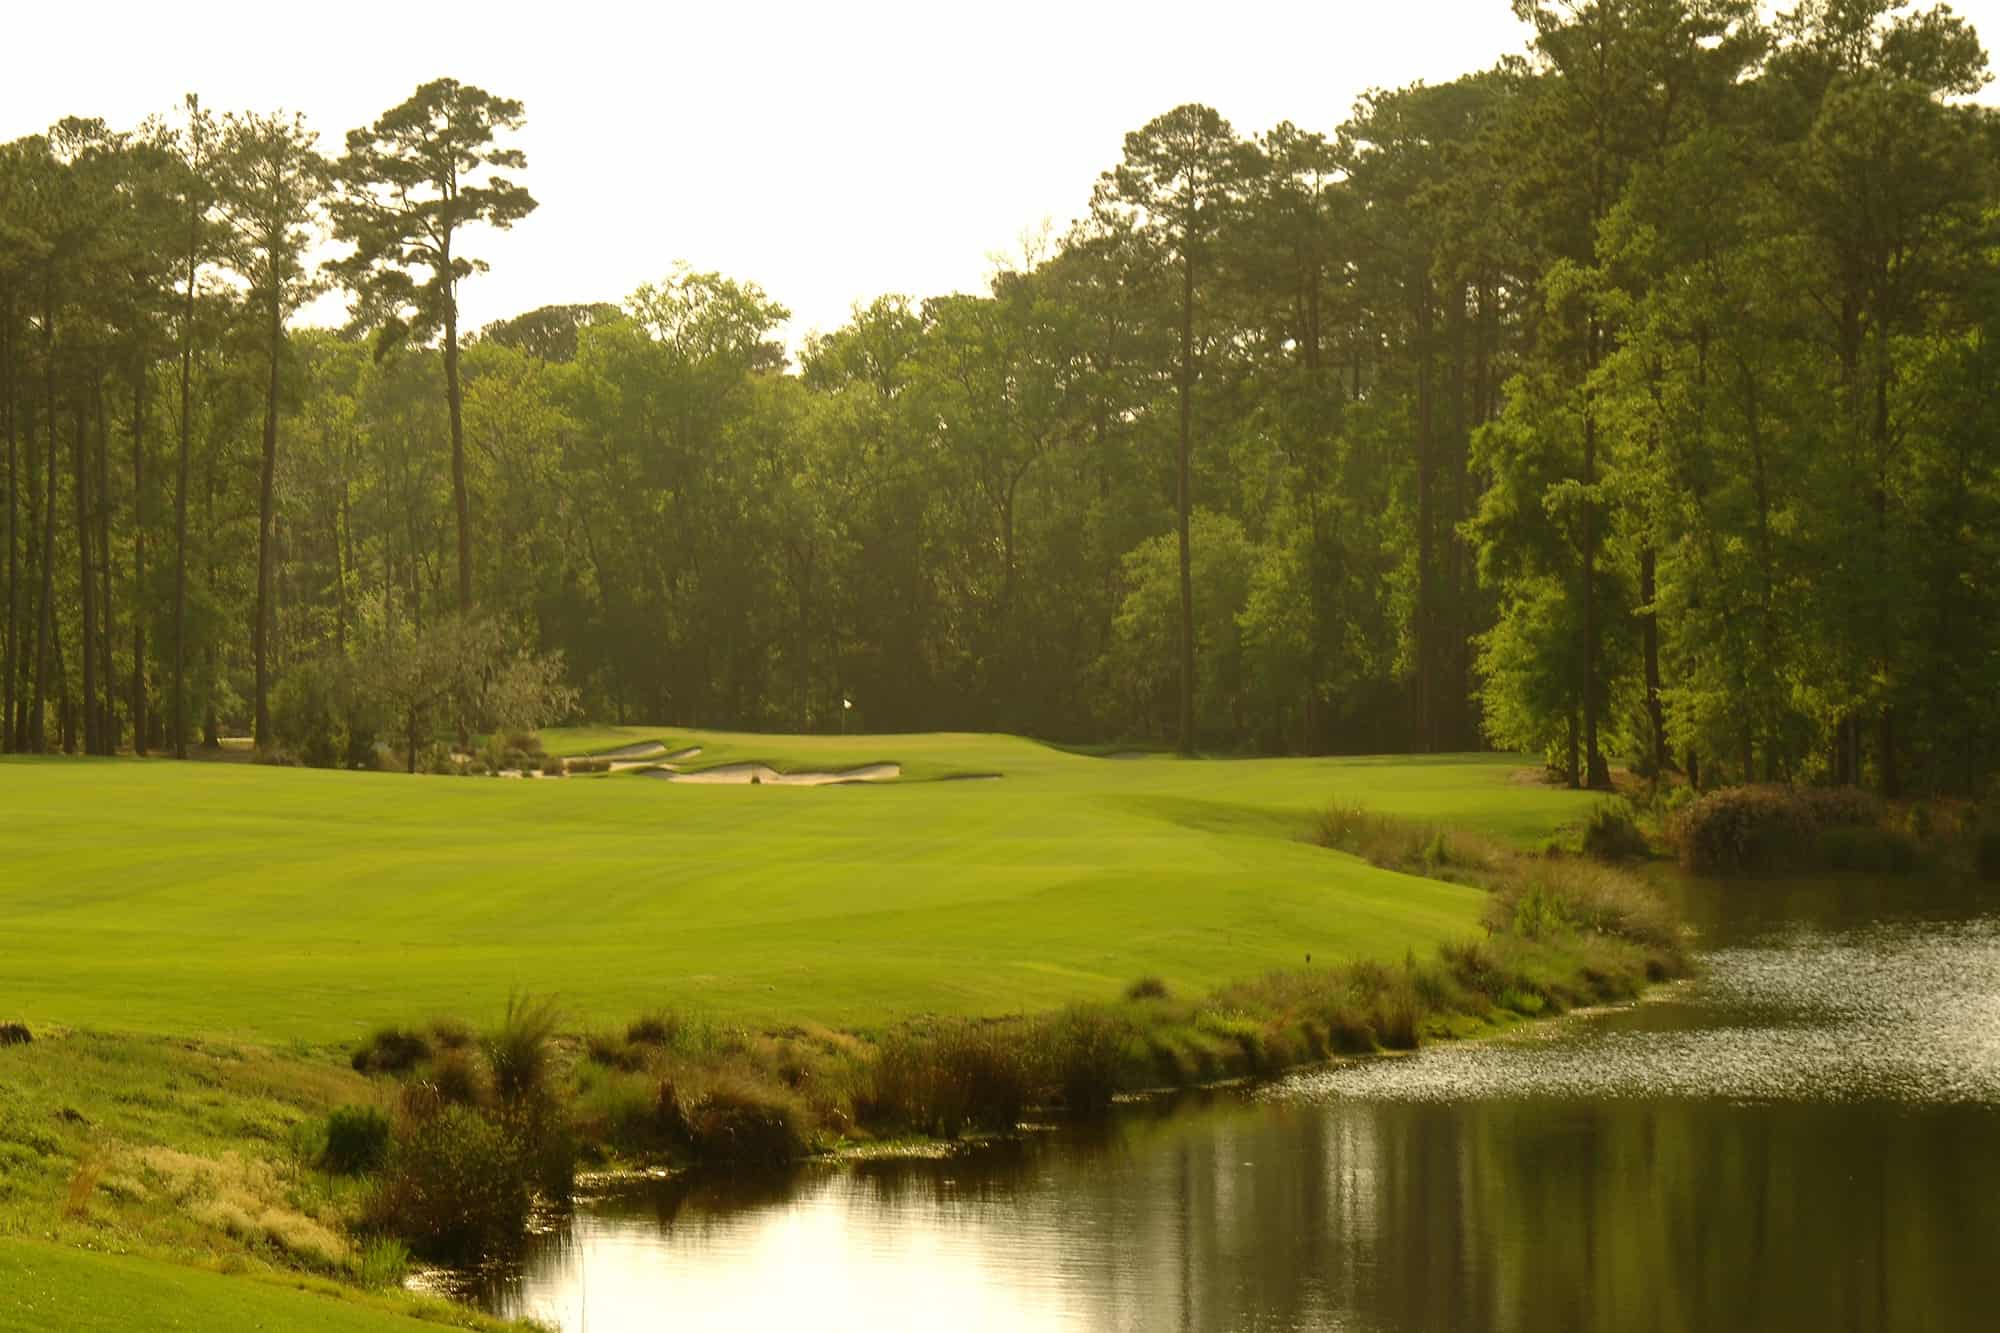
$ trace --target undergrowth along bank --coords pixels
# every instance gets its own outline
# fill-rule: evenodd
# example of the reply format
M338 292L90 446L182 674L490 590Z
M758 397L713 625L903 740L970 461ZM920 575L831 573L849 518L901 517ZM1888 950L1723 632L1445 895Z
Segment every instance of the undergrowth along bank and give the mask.
M2000 808L1983 809L1971 802L1889 802L1855 787L1817 788L1762 784L1727 788L1682 800L1664 819L1664 830L1684 869L1703 875L1781 874L1822 871L1906 874L1925 868L1972 873L1990 881L2000 879Z
M1167 979L1141 977L1120 997L1039 1014L980 1019L922 1017L864 1032L803 1024L761 1031L670 1009L639 1015L624 1026L559 1037L549 1004L513 1006L498 1034L473 1042L456 1022L380 1030L353 1055L354 1068L379 1075L393 1130L364 1224L397 1235L421 1254L458 1259L504 1247L526 1221L528 1197L563 1198L576 1168L648 1165L770 1167L860 1143L1012 1132L1027 1116L1100 1114L1121 1094L1271 1074L1336 1056L1403 1050L1589 1004L1632 999L1648 984L1684 974L1689 965L1676 921L1635 874L1581 858L1532 855L1466 831L1393 819L1351 806L1333 806L1318 824L1314 841L1392 869L1474 884L1489 892L1483 933L1401 961L1313 960L1203 993L1181 996ZM421 1221L406 1200L437 1197L452 1186L451 1233ZM492 1224L465 1220L486 1209Z
M815 1154L1011 1131L1032 1117L1097 1114L1123 1093L1277 1073L1327 1057L1404 1049L1582 1005L1622 999L1687 968L1676 926L1633 875L1574 857L1543 857L1464 829L1387 818L1347 805L1318 820L1311 840L1389 868L1483 888L1485 923L1433 952L1385 962L1317 957L1217 988L1146 975L1104 999L1033 1014L981 1019L926 1016L861 1028L743 1021L689 1009L648 1011L616 1026L570 1027L551 1003L517 1000L488 1027L443 1018L380 1031L336 1066L322 1052L38 1030L0 1053L31 1080L0 1098L0 1231L54 1235L71 1244L113 1244L180 1262L308 1274L342 1285L393 1290L411 1257L459 1263L515 1245L538 1201L561 1202L581 1170L641 1166L771 1167Z

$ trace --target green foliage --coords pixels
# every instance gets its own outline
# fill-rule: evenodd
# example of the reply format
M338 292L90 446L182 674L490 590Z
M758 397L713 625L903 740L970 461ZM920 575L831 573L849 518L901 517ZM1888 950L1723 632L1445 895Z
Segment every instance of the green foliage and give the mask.
M955 1137L965 1128L1011 1132L1041 1083L1038 1056L1017 1026L949 1020L922 1030L900 1029L880 1041L870 1072L863 1113L871 1119L944 1137Z
M1313 836L1318 845L1350 853L1383 868L1447 878L1459 871L1478 872L1489 869L1507 853L1499 844L1464 829L1429 824L1385 813L1359 803L1345 800L1332 803L1321 814Z
M1176 702L1179 604L1177 539L1164 533L1130 552L1123 561L1124 596L1115 621L1115 639L1100 672L1118 694L1118 712L1139 734L1154 735L1170 729ZM1237 619L1247 602L1254 553L1239 522L1223 515L1201 510L1192 517L1192 576L1197 614L1196 653L1204 665L1196 702L1197 724L1204 734L1239 735L1245 684Z
M1511 933L1528 940L1542 941L1558 937L1573 928L1565 900L1539 883L1532 883L1507 904L1511 909L1507 914L1506 921Z
M403 1239L417 1255L440 1262L469 1263L514 1247L523 1237L533 1200L531 1180L525 1167L523 1145L504 1124L463 1106L447 1105L428 1115L411 1117L401 1127L368 1209L368 1224Z
M486 1036L482 1044L496 1094L506 1105L519 1106L545 1099L548 1095L552 1053L551 1042L559 1027L560 1015L554 996L535 997L510 993L502 1023Z
M625 1036L628 1043L667 1047L678 1046L688 1025L681 1015L669 1010L657 1010L634 1019L627 1026Z
M327 1118L321 1163L328 1171L349 1175L373 1172L382 1166L388 1157L391 1140L391 1122L379 1109L368 1106L346 1106L335 1109Z
M704 1160L767 1168L784 1166L810 1152L809 1115L801 1099L790 1091L726 1071L705 1083L699 1095L690 1102L680 1102L669 1087L661 1087L662 1113L678 1123L692 1153Z
M1593 809L1584 827L1582 844L1585 854L1599 860L1614 861L1646 858L1650 853L1650 844L1629 809L1617 804L1601 803Z
M1901 873L1915 867L1918 856L1917 842L1906 830L1892 826L1882 802L1866 793L1848 789L1765 787L1726 788L1692 802L1675 813L1668 828L1684 866L1698 874L1752 873L1817 868Z
M1049 1064L1053 1082L1065 1107L1075 1114L1100 1113L1110 1105L1113 1094L1125 1085L1133 1032L1121 1017L1106 1011L1082 1007L1067 1008L1045 1023L1038 1038Z
M492 146L496 134L518 129L524 120L521 104L449 78L422 84L409 99L384 113L370 128L351 131L339 170L342 193L334 208L335 237L354 243L354 251L336 267L376 322L395 319L399 334L421 338L457 318L453 285L460 279L463 249L453 254L453 234L469 224L483 222L505 229L537 207L529 193L493 170L523 168L526 158L516 149Z
M648 1053L642 1045L622 1040L613 1034L599 1031L586 1034L584 1041L586 1058L603 1067L631 1072L644 1068L648 1059Z
M1793 791L1772 787L1739 787L1713 792L1680 811L1670 831L1684 867L1695 873L1711 875L1779 870L1803 861L1813 848L1817 828L1811 810Z
M528 217L519 102L438 79L346 137L331 220L359 339L285 325L316 279L303 262L322 170L300 120L201 113L127 133L79 119L9 145L0 168L0 314L10 420L33 424L35 471L129 438L133 471L54 469L40 507L21 505L3 679L17 696L5 748L108 750L138 718L176 715L170 744L242 734L314 766L376 767L378 736L422 770L428 747L578 714L695 717L760 731L975 729L1296 754L1517 748L1600 790L1617 756L1643 774L1972 794L1992 772L2000 714L1989 667L2000 647L1999 304L1983 273L1996 187L1981 112L1957 98L1983 78L1978 37L1952 14L1812 5L1774 21L1734 4L1603 9L1534 5L1526 59L1445 83L1371 92L1342 124L1240 135L1210 106L1176 106L1128 135L1078 227L1003 268L981 292L875 300L787 363L784 304L750 283L681 265L626 297L531 310L458 346L457 289L481 270L476 232ZM166 493L195 494L184 563L163 542ZM329 702L328 667L348 662L366 707ZM51 400L51 385L106 409L94 428ZM1181 666L1183 523L1194 663ZM238 540L232 517L254 512L282 542ZM484 771L515 767L528 747L497 744ZM164 648L185 637L184 680L173 683Z
M474 615L446 615L420 631L403 627L379 640L359 674L361 695L404 749L412 773L422 760L429 773L456 772L447 749L441 759L433 748L440 734L467 735L492 732L479 760L487 772L522 766L526 756L506 745L508 732L526 732L559 719L575 705L575 692L562 683L564 667L560 653L539 658L514 649L510 630L495 619Z
M420 1086L423 1095L445 1104L475 1106L484 1105L488 1101L489 1078L468 1048L445 1048L437 1053L422 1073Z
M318 768L374 768L374 748L381 710L350 663L338 655L296 663L279 680L270 697L271 718L276 745L297 755L306 766Z
M374 1032L369 1039L352 1053L351 1065L357 1072L405 1074L430 1058L431 1050L429 1042L423 1033L394 1027L383 1027Z
M410 1268L410 1252L407 1246L393 1237L377 1236L368 1239L362 1247L356 1269L356 1279L363 1287L372 1288L400 1287Z

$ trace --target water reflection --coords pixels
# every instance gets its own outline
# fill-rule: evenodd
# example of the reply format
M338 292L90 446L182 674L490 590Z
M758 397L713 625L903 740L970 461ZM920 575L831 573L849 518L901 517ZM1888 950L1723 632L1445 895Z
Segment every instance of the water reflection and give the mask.
M681 1179L595 1201L488 1297L488 1307L582 1329L934 1329L1777 1330L1994 1328L2000 1303L2000 1117L1993 1019L2000 988L2000 927L1961 900L1958 911L1897 912L1853 891L1817 918L1765 917L1766 900L1707 905L1719 949L1709 978L1663 1002L1509 1045L1449 1050L1288 1082L1254 1097L1215 1095L1137 1109L1094 1131L1046 1133L957 1160L814 1169L779 1181Z

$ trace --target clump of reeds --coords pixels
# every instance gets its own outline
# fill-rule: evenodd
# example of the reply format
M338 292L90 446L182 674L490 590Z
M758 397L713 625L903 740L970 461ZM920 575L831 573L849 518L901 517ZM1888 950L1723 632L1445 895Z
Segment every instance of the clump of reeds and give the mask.
M1481 835L1440 825L1405 820L1377 812L1352 801L1335 801L1323 811L1312 836L1319 845L1351 854L1381 868L1445 878L1472 877L1485 872L1509 853L1503 846Z

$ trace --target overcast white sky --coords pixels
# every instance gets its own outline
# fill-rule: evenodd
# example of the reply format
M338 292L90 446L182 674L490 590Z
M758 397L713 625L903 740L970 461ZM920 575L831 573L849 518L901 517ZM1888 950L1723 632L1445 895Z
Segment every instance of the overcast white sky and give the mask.
M842 324L852 304L890 291L919 296L981 287L997 254L1048 219L1059 230L1083 210L1096 175L1119 160L1123 134L1182 101L1213 104L1244 134L1287 120L1330 132L1366 88L1449 80L1525 43L1506 0L1292 0L959 3L845 2L481 4L214 2L181 5L101 3L9 6L0 28L15 55L0 89L0 140L38 131L65 114L99 115L122 129L196 91L212 109L303 110L329 150L427 79L447 74L525 103L526 182L542 206L509 234L481 236L473 249L494 267L462 290L467 328L548 303L618 299L680 260L756 282L795 312L792 337ZM2000 39L2000 0L1958 3L1991 44Z

